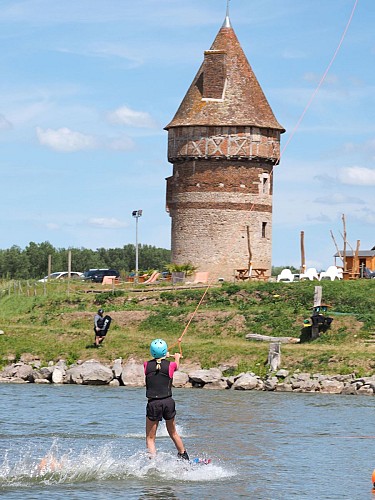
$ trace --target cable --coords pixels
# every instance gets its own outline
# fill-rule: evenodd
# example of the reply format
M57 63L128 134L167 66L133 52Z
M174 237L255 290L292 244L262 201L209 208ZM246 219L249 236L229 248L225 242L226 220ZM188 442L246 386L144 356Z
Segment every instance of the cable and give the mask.
M359 0L355 0L352 10L338 45L331 59L318 84L311 96L309 100L292 131L292 132L281 151L280 154L270 172L270 178L273 174L274 168L279 164L281 159L287 148L300 126L308 110L312 104L315 98L326 78L328 73L336 58L344 40L354 15ZM206 294L210 285L209 283L195 310L189 320L177 342L171 346L179 345L180 353L182 356L182 350L181 345L183 337L186 333ZM254 202L250 208L249 212L253 211L255 204Z

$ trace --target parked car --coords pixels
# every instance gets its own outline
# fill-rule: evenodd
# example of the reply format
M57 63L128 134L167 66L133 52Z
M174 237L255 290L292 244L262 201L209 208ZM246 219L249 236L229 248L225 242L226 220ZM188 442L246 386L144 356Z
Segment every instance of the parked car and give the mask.
M100 283L102 282L104 277L107 276L115 276L117 279L120 275L120 274L117 270L111 269L91 269L89 270L84 272L82 278L85 281L89 281L93 282Z
M55 272L37 281L40 282L45 282L48 280L63 280L68 279L70 273L66 272ZM71 272L70 274L70 278L73 279L78 279L82 277L84 273L80 272Z

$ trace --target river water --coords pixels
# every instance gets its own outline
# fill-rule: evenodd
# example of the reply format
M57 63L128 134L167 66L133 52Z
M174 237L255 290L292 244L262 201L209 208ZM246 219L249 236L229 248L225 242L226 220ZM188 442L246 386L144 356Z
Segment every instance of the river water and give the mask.
M193 389L173 390L177 406L177 424L191 458L212 458L209 465L192 465L176 460L176 450L162 425L157 439L158 453L156 460L150 460L144 450L145 390L141 389L65 385L59 386L0 384L0 497L12 499L129 499L280 499L375 499L371 491L371 474L375 466L375 397L358 396L229 391L216 391ZM40 468L42 458L47 458L47 466Z

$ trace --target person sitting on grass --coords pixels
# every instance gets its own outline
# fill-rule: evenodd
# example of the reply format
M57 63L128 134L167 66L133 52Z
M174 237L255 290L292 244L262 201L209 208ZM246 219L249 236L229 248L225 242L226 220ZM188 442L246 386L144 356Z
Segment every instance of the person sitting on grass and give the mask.
M178 452L178 459L190 460L181 438L176 429L175 422L176 409L175 408L175 402L172 397L172 389L173 373L178 370L181 355L176 352L173 356L175 360L173 363L164 359L169 356L167 345L165 341L161 339L156 339L151 342L150 348L151 356L154 358L144 363L144 368L146 384L146 396L148 400L146 411L146 445L151 457L156 455L156 448L155 444L156 434L159 422L164 418L169 436L173 441Z

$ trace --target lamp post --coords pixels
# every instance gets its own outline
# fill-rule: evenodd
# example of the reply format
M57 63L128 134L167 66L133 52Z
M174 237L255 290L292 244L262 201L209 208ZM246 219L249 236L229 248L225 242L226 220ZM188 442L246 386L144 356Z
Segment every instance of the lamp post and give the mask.
M142 215L142 210L135 210L132 212L132 216L136 219L136 243L135 247L136 251L136 259L135 274L135 278L134 280L136 284L138 281L138 220Z

